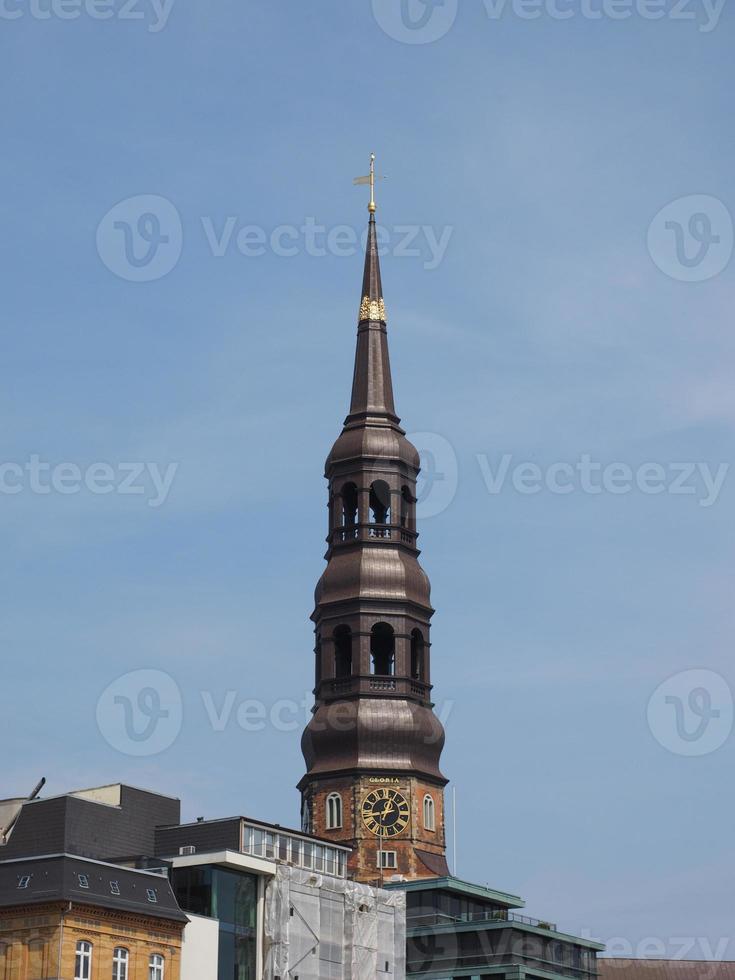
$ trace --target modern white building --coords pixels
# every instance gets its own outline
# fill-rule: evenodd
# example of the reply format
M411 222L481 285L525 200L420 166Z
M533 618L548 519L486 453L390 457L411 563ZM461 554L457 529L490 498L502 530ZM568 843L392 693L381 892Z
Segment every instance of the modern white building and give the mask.
M405 977L405 894L400 890L379 889L346 879L348 849L300 832L239 817L158 828L156 853L170 866L169 876L180 907L191 919L184 932L181 980L371 980L377 977L401 980Z

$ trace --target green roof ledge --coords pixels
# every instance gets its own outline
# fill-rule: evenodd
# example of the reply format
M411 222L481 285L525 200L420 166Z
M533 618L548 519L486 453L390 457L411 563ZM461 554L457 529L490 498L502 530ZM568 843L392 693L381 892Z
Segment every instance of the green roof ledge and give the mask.
M495 890L488 887L475 884L450 876L445 877L423 879L401 882L385 882L382 887L389 888L397 888L409 892L431 890L442 890L462 895L481 898L498 904L510 909L517 909L525 907L525 901L519 896Z

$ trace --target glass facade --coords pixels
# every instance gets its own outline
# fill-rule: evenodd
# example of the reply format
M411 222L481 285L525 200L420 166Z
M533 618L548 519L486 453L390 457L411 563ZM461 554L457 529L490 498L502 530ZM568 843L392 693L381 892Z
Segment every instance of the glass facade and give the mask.
M244 823L242 830L242 852L258 857L288 862L298 867L338 877L345 877L347 850L323 844L282 831L271 831L261 827Z
M171 872L171 883L180 907L188 913L219 919L219 945L218 980L256 980L257 908L258 880L256 875L213 866L173 868Z

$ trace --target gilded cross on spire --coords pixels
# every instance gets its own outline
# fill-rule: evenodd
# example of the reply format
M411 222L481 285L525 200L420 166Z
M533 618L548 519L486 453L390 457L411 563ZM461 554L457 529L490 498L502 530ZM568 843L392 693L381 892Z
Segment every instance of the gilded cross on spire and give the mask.
M375 194L375 181L376 177L375 172L375 153L371 153L370 160L370 171L368 175L355 178L353 182L356 185L369 185L370 189L370 201L368 207L369 212L372 216L376 211Z

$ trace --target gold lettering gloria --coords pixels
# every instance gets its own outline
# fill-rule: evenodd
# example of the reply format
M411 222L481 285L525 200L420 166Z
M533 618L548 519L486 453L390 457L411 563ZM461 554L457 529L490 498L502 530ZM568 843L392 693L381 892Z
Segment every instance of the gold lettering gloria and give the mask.
M359 314L359 321L369 320L387 322L385 304L383 299L377 300L371 300L368 296L364 296L361 302Z

